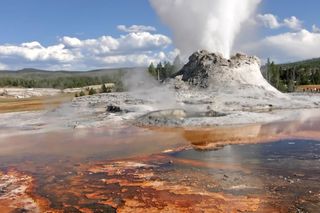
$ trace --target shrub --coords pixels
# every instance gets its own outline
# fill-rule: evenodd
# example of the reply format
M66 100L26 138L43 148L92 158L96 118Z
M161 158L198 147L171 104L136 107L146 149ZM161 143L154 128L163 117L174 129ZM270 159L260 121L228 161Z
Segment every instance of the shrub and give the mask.
M95 89L91 88L89 90L89 95L93 95L97 93Z
M101 93L109 93L110 92L106 86L104 85L106 84L102 84L101 89Z

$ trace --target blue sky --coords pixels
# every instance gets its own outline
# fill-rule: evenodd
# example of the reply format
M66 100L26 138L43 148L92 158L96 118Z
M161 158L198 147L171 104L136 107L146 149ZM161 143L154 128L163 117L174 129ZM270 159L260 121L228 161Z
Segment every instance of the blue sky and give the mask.
M121 24L130 26L136 24L142 25L155 26L161 32L167 34L169 33L166 27L162 26L157 16L149 4L148 0L0 0L0 28L6 30L1 30L0 37L0 43L19 43L36 40L44 44L54 44L59 36L75 36L79 38L93 38L105 35L109 35L116 36L120 34L116 27Z
M172 60L177 53L170 29L161 23L160 19L147 0L0 0L0 69L19 69L25 67L31 67L53 69L87 69L103 67L142 66L156 60ZM290 61L319 56L314 53L320 46L320 22L319 15L320 1L316 0L303 1L299 0L263 0L255 14L261 18L255 18L262 37L249 44L239 45L243 51L257 55L263 59L270 56L277 61ZM128 29L133 25L155 27L157 31L150 29L145 30L137 29ZM297 18L301 26L291 25L286 20L293 16ZM270 15L276 18L278 23L270 22ZM301 45L310 46L311 50L301 49ZM126 25L125 29L119 30L119 25ZM283 40L292 42L283 45ZM306 36L310 40L305 44Z
M278 17L283 19L287 17L294 16L298 17L299 19L303 21L305 26L310 29L311 29L313 24L320 25L320 18L319 13L320 5L320 1L314 0L300 1L302 0L262 0L261 6L259 8L259 12L263 14L264 13L269 13L277 15ZM271 32L269 31L269 33L273 33Z

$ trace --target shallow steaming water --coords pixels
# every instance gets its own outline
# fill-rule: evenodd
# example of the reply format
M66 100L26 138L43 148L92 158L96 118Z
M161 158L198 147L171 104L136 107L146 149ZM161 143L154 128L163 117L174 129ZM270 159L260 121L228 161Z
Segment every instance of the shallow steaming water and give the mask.
M318 118L313 118L300 122L285 122L263 125L257 124L253 125L223 128L181 129L144 129L133 127L114 128L110 127L95 129L64 131L33 135L24 135L5 138L0 143L0 186L4 186L9 180L11 187L2 187L0 195L0 211L7 212L8 202L16 211L24 208L25 199L35 199L35 208L54 211L65 211L89 209L93 211L138 211L137 206L132 207L132 202L141 207L141 211L169 208L184 212L191 209L195 211L219 209L223 212L242 211L261 212L291 212L300 211L317 212L320 208L320 127ZM26 184L27 193L14 194L14 189L20 188L22 184ZM24 175L30 176L32 182L26 182ZM15 195L18 202L14 203L10 196Z

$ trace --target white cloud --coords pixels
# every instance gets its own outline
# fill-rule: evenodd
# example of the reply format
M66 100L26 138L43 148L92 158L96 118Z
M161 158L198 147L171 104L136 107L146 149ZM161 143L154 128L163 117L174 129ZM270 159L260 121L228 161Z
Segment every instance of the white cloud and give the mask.
M283 62L299 60L308 59L313 58L320 57L320 51L319 53L320 45L320 34L311 32L304 29L297 32L289 32L273 36L269 36L255 43L251 44L247 44L243 46L246 52L257 55L264 59L269 57L273 60L275 60L278 62Z
M131 53L147 51L160 50L165 48L171 44L172 42L170 38L164 35L158 34L152 34L148 32L139 32L135 33L130 33L125 35L121 35L118 39L110 36L104 36L94 39L80 40L77 38L68 37L66 36L59 41L68 48L74 53L77 52L87 56L93 55L100 56L106 56L120 54L126 55Z
M18 46L14 45L1 45L0 48L0 58L7 58L18 57L23 58L30 61L51 61L49 60L60 62L68 62L74 60L74 56L73 56L71 51L65 48L66 47L62 44L53 45L53 46L44 47L38 42L32 41L34 42L24 43Z
M170 52L169 48L172 43L170 38L161 34L153 34L149 32L131 32L119 37L106 36L102 36L98 38L82 40L78 38L65 36L59 39L58 43L54 45L46 47L36 41L24 43L17 45L0 45L0 62L12 69L18 69L26 67L30 67L50 69L88 69L104 67L119 67L142 66L148 65L151 62L162 60L171 59L173 50Z
M320 28L315 25L312 25L312 31L315 33L320 33Z
M271 14L258 14L257 18L263 23L265 27L267 27L271 29L275 29L281 27L281 25L278 21L278 19L275 15Z
M32 42L26 43L22 43L21 46L27 48L31 49L35 49L40 48L40 49L44 47L39 43L40 42L34 41Z
M292 16L292 17L284 19L284 25L291 29L295 30L299 30L303 28L302 27L303 22L294 16Z
M64 36L66 37L64 37L61 39L59 40L68 47L75 48L75 47L79 47L83 44L82 43L78 38L70 37Z
M139 65L137 66L141 65L141 66L150 64L152 62L163 60L164 60L168 57L167 56L164 52L158 52L160 53L150 54L152 55L144 54L137 54L125 55L107 56L101 59L106 63L109 64L119 64L129 63Z
M258 14L257 17L258 20L263 23L264 26L271 29L277 29L282 27L286 27L293 30L301 30L302 28L303 22L296 17L294 16L292 16L288 18L285 18L281 23L278 19L278 17L272 14Z
M144 32L155 32L156 30L156 28L152 26L138 25L133 25L129 27L128 27L125 25L119 25L118 24L117 29L123 32L129 33Z
M0 63L0 70L6 70L8 68L7 65Z

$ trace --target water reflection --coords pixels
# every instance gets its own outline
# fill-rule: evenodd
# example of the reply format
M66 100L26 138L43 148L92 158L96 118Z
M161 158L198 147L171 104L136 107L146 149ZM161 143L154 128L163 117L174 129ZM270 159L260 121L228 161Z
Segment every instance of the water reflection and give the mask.
M76 161L90 159L111 159L128 158L136 156L147 155L161 152L168 149L174 149L186 145L186 141L182 138L180 132L169 132L165 133L151 131L146 129L142 129L130 126L131 127L114 128L110 127L94 129L83 129L68 131L62 131L39 134L31 135L23 135L5 138L0 140L0 164L4 165L8 162L13 161L18 162L19 160L28 158L30 160L45 156L45 159L49 157L58 159L65 158L73 159Z
M320 139L320 114L319 110L305 110L300 115L300 119L291 121L283 121L267 124L256 124L241 126L222 127L210 128L191 128L182 130L184 138L190 142L196 150L215 150L229 144L248 144L253 143L273 141L288 138L295 138L316 139Z

